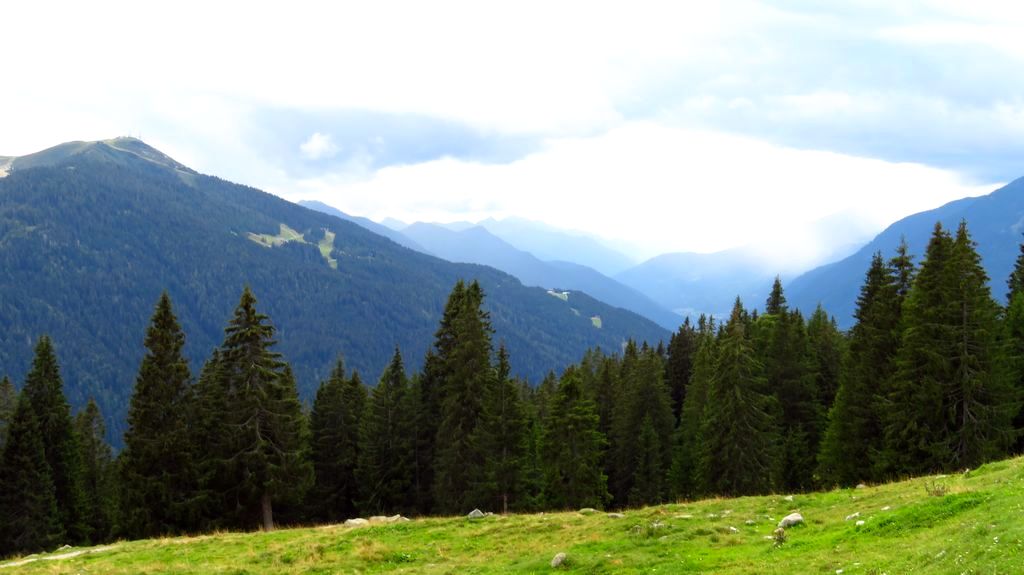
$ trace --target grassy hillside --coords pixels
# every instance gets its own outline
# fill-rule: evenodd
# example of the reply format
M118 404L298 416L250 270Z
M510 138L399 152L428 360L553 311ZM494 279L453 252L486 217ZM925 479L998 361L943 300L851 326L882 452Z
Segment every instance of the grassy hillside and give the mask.
M803 495L710 500L625 511L623 518L612 518L602 512L495 516L473 521L463 518L426 519L356 528L338 525L263 533L233 533L121 543L66 559L46 560L47 555L17 566L18 573L227 573L495 573L552 571L550 560L561 551L569 556L563 570L584 573L672 573L701 572L750 574L787 573L897 574L908 573L1019 573L1024 560L1024 458L993 463L963 474L914 479L900 483ZM786 542L777 547L770 537L779 519L795 510L803 514L807 523L787 529Z

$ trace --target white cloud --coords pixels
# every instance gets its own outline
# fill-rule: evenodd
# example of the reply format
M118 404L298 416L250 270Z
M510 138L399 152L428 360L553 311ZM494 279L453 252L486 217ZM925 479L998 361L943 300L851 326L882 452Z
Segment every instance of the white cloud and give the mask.
M330 135L326 135L319 132L314 132L307 140L300 145L300 150L303 156L311 160L316 160L333 157L337 154L339 150L337 145L335 145Z
M781 271L805 266L818 261L846 237L826 237L818 221L842 213L853 222L850 228L877 231L898 218L962 197L990 192L992 187L967 184L954 173L917 164L900 164L827 152L795 150L736 135L665 127L637 121L595 137L550 139L541 151L507 165L489 165L446 159L416 165L385 168L366 181L345 184L330 177L306 180L288 195L320 199L345 211L377 218L390 217L444 221L518 215L637 244L643 257L667 251L713 251L747 244L756 246Z

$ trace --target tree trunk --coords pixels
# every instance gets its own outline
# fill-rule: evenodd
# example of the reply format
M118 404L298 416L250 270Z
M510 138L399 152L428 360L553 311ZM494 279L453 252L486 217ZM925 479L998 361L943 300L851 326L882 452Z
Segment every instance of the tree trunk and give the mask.
M269 492L264 491L261 499L263 531L272 531L274 528L273 520L272 501Z

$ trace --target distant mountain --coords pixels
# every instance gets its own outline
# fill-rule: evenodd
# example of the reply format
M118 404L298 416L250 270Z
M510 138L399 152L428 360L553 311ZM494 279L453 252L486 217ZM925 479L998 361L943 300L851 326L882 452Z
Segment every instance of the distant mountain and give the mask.
M657 303L683 316L696 316L703 313L721 318L728 315L738 295L748 307L761 307L770 290L775 274L764 270L755 257L738 250L728 250L709 254L687 253L672 253L660 255L615 276L617 280L647 295Z
M790 306L796 305L805 310L812 309L820 301L828 312L835 315L841 326L848 327L852 325L856 299L873 254L879 250L887 258L892 256L902 237L906 238L910 249L918 264L937 220L948 229L955 230L961 220L966 220L990 278L993 295L1001 300L1005 297L1006 282L1018 254L1024 228L1024 177L985 196L957 200L936 209L915 214L892 224L867 245L843 260L814 269L796 278L785 289Z
M589 346L617 351L628 337L654 342L668 338L668 331L633 313L609 306L579 292L557 297L489 267L453 263L418 253L343 219L316 212L255 189L197 173L135 139L68 144L11 161L12 170L0 182L0 371L21 382L31 362L34 343L42 333L53 336L70 400L78 408L94 396L108 418L109 437L117 443L124 428L127 403L142 354L145 330L160 292L168 290L187 337L185 350L195 373L213 348L223 340L223 329L245 284L250 286L277 328L278 349L294 368L302 396L308 401L319 380L325 378L340 353L349 369L359 369L367 381L375 381L398 344L410 369L417 369L436 329L447 296L457 279L479 280L487 295L485 302L495 329L495 342L504 342L509 348L513 372L536 381L549 370L558 370L577 360Z
M313 200L302 200L297 203L307 208L352 222L372 232L390 239L398 244L423 253L434 255L419 244L400 232L389 227L364 217L350 215L329 205Z
M492 218L485 219L477 224L519 249L528 252L545 261L569 261L592 268L608 276L612 276L636 264L631 258L603 244L596 239L583 234L566 231L543 223L519 218L511 217L499 220Z
M674 330L682 323L682 317L670 312L639 292L620 283L591 268L572 262L542 261L530 253L516 248L481 226L462 227L456 225L456 232L447 225L416 223L405 228L402 233L424 247L432 253L449 261L489 265L513 275L526 285L555 290L582 291L608 304L635 312L656 322L667 329Z

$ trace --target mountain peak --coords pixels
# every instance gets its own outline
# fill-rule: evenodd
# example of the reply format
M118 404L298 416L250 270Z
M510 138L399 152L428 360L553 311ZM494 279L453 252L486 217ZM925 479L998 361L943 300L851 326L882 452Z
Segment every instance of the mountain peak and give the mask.
M142 160L177 171L195 173L194 171L137 138L123 136L110 139L94 141L76 141L68 142L28 155L11 158L0 158L0 176L10 171L38 167L49 167L61 165L70 161L83 158L118 164L122 164Z

